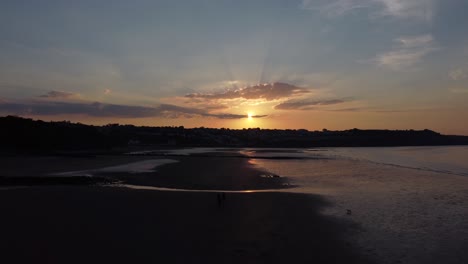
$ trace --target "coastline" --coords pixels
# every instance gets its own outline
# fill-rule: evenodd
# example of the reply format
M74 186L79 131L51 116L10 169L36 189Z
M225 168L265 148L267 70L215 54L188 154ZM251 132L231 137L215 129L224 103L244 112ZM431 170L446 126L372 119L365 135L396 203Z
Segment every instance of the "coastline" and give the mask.
M62 213L74 214L66 210L76 210L85 216L96 215L87 228L98 233L107 226L100 222L107 207L112 207L115 215L135 214L140 219L144 219L146 212L137 210L158 210L149 214L164 213L180 220L151 221L168 229L180 228L176 223L181 221L192 228L203 228L207 233L187 237L179 233L178 238L205 246L201 254L188 250L190 257L216 262L214 255L249 263L249 258L259 262L276 262L277 258L286 261L285 257L278 257L276 251L285 255L300 254L293 246L304 252L313 250L297 244L301 241L311 245L322 226L330 232L329 238L334 246L324 246L329 249L336 248L335 253L350 258L339 262L354 263L366 263L370 259L380 263L463 263L467 258L468 226L464 220L468 214L466 207L468 177L349 159L265 159L257 157L237 157L228 152L170 156L178 161L148 170L133 166L140 164L148 165L146 161L168 159L165 155L159 156L117 157L73 158L60 164L60 169L76 170L76 167L65 168L67 164L78 165L80 160L84 161L79 169L89 169L96 175L86 178L72 176L53 178L48 173L28 178L39 182L30 187L15 185L0 188L1 197L0 210L12 215L0 221L1 226L22 227L14 219L56 218L81 227L80 216L75 219L62 219ZM260 228L269 226L268 235L251 230L253 237L240 241L235 240L222 245L223 236L235 236L223 226L241 221ZM160 233L145 220L108 220L119 223L128 233L138 224ZM35 172L38 167L49 167L62 158L43 157L30 166L17 170ZM315 253L315 261L306 256L300 256L311 262L332 263L319 259L329 253ZM67 200L72 209L64 210L65 204L57 211L57 200ZM197 227L190 222L195 217L200 222L220 221ZM151 239L153 245L165 244L168 238ZM89 198L100 204L100 212L95 212ZM123 237L110 236L115 240L124 239L123 246L133 250ZM36 212L27 216L13 208ZM4 239L19 243L12 233ZM290 240L278 240L274 234L279 233ZM213 248L225 253L209 253L206 248ZM34 246L30 245L24 248L25 252L35 251ZM227 196L225 204L219 201L221 193ZM132 239L145 238L143 231ZM27 239L34 235L23 233L20 237ZM9 179L22 180L25 176L13 176ZM165 262L172 263L164 253L157 253L164 255ZM319 240L326 240L327 236L319 234ZM43 227L54 228L48 221ZM100 179L108 180L110 184L97 181ZM318 226L310 227L303 220ZM299 228L310 237L303 237ZM150 254L145 251L146 257L152 261ZM66 233L67 227L61 226L62 231ZM315 244L315 249L326 250ZM30 204L21 200L30 198ZM209 231L216 225L218 231ZM294 261L302 264L298 256ZM4 241L5 248L12 248ZM90 252L89 256L102 253ZM250 235L240 232L244 238ZM38 229L43 224L33 225ZM83 184L73 182L85 180ZM84 239L77 233L77 239ZM114 248L106 246L111 252ZM97 182L85 182L91 179Z
M81 158L58 157L54 156L34 157L10 157L1 161L2 171L0 178L0 186L19 185L40 185L109 184L116 183L167 188L219 190L241 190L282 189L291 187L287 179L270 173L250 163L247 156L234 156L226 151L212 154L171 156L169 160L167 156L131 156L127 155L115 156L101 156ZM20 166L24 163L29 166Z

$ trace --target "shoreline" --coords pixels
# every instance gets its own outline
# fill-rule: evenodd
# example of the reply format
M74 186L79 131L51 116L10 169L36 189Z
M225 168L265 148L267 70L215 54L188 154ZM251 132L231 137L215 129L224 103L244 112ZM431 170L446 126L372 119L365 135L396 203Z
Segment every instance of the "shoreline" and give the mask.
M3 168L2 175L0 175L0 186L35 185L55 185L59 184L72 185L89 185L115 183L134 185L149 186L165 188L209 190L217 189L222 190L246 190L269 189L282 189L291 187L286 178L272 174L250 163L250 159L246 157L229 157L229 153L218 153L219 157L213 154L205 155L177 156L168 161L167 156L138 157L124 156L106 156L91 158L75 158L51 157L47 156L38 158L28 157L19 157L7 159L0 161ZM26 162L28 167L20 166Z
M170 209L174 217L186 217L189 222L194 217L185 212L175 214L172 210L190 210L203 206L194 218L208 217L201 222L214 220L225 212L215 214L204 207L209 205L212 210L226 210L232 213L229 218L210 224L215 226L232 222L243 221L244 217L236 214L247 213L260 217L248 221L253 226L274 225L278 220L282 224L271 228L271 233L288 225L297 225L300 217L326 219L325 226L340 222L332 227L340 234L330 237L348 246L354 254L383 263L460 263L467 259L466 234L468 226L463 220L468 214L466 203L468 181L466 177L385 165L365 161L346 159L290 160L254 159L227 157L216 157L211 154L199 156L195 155L177 157L179 162L157 167L155 171L132 174L122 172L96 176L115 181L110 185L94 184L0 188L0 193L4 193L0 208L12 209L15 205L26 210L37 210L14 200L21 193L42 193L30 199L46 199L36 207L48 210L52 218L61 217L62 211L51 211L50 207L57 201L48 199L77 199L70 204L87 216L91 211L79 200L98 199L104 211L107 205L122 212L138 210L127 206L139 208L138 202L121 206L109 198L126 203L126 199L150 199L143 201L145 210L157 210L154 215ZM130 158L122 157L113 161L111 156L101 159L84 159L83 166L105 165L112 168L120 161L140 162L151 157ZM294 233L298 230L288 228L283 232L294 240L310 240ZM226 256L254 249L250 241L249 246L219 255ZM241 208L234 209L230 207L233 200L243 206L254 206L248 213ZM287 244L272 247L287 254L295 251ZM284 243L268 236L255 243ZM43 164L44 158L36 162L43 166L51 166L60 159L54 158ZM297 184L296 188L284 188L284 180ZM66 164L76 164L80 160L73 159L60 164L63 169ZM270 216L261 217L256 210L268 210ZM217 234L197 234L211 241ZM227 196L225 205L218 197L219 192ZM169 229L178 228L168 220L165 227ZM122 227L127 231L133 228L122 221ZM304 233L315 229L303 224ZM208 247L216 247L208 241L198 241L199 245L207 242ZM310 204L323 205L311 210ZM39 217L50 217L41 212L37 212ZM13 212L13 217L21 217L21 213ZM103 226L93 228L94 232L99 232ZM76 220L70 220L73 225L81 225ZM145 218L144 212L137 212L141 218ZM264 260L260 258L249 255L251 259ZM157 240L157 246L165 241ZM294 207L298 212L290 211ZM249 262L247 258L241 262ZM317 220L309 219L313 223Z

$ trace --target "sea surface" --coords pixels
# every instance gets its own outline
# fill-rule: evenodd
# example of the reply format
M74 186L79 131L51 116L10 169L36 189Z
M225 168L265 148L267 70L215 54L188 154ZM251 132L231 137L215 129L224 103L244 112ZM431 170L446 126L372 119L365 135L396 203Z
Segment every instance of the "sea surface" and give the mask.
M212 148L192 148L168 150L164 153L174 155L185 155L218 152L229 152L238 153L254 158L272 158L279 159L283 158L292 160L297 159L344 159L371 163L383 165L401 167L410 169L430 171L464 176L468 176L468 146L420 146L416 147L368 147L328 148L311 148L307 149L297 148L242 148L238 149ZM136 152L133 154L140 154L145 152ZM153 151L145 151L150 153Z
M451 174L468 176L468 146L427 146L423 147L374 147L352 148L328 148L306 149L248 149L242 150L239 152L252 157L282 157L314 159L315 158L346 159L358 161L368 162L385 165L402 167L419 170L424 170Z

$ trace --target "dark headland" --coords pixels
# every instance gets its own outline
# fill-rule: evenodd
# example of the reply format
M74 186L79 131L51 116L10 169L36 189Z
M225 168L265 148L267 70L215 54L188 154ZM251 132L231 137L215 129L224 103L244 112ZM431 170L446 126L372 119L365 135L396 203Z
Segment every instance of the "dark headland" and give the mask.
M65 121L61 122L47 122L12 116L6 117L0 117L0 151L5 152L18 151L37 152L63 150L84 150L107 151L121 148L153 146L168 147L297 147L360 147L383 146L425 146L448 145L468 145L468 136L445 135L429 130L369 130L353 129L341 131L330 131L325 129L321 131L309 131L304 129L288 130L251 128L247 129L204 128L164 127L140 127L129 125L110 124L102 126L93 126Z

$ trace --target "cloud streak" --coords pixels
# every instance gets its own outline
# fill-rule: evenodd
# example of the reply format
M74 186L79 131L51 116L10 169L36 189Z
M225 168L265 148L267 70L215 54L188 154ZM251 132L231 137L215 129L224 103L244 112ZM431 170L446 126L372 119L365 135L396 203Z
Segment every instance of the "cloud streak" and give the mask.
M307 0L303 0L300 7L303 9L318 11L323 14L330 17L340 16L362 9L369 11L371 17L391 17L401 19L410 19L424 21L431 21L434 15L435 0L337 0L327 1Z
M50 101L46 102L37 101L27 102L0 102L0 112L9 114L22 115L42 116L65 115L84 115L93 117L112 118L139 118L152 117L179 118L183 117L188 118L199 116L206 117L210 117L222 119L238 119L245 118L248 116L228 113L210 113L202 109L185 107L168 104L164 104L154 107L135 106L129 105L111 104L96 102L92 103L78 102L75 103ZM261 118L266 117L266 115L257 115L252 118Z
M459 69L455 69L449 72L449 76L452 80L457 81L465 79L468 77L468 70L462 69L464 68L457 68Z
M372 1L364 0L366 1L352 0L343 0L325 1L303 0L300 7L303 9L317 11L325 15L332 17L336 16L340 16L358 9L366 9L372 7Z
M218 100L243 99L250 100L260 100L272 101L300 95L304 94L309 93L309 90L304 88L298 87L297 86L285 83L276 82L274 83L262 84L250 86L235 90L229 90L224 92L218 93L208 94L194 93L185 95L188 98L195 99Z
M45 94L39 96L39 97L49 99L74 99L82 97L80 95L80 94L70 92L62 91L58 91L52 90Z
M407 36L398 38L393 41L397 43L397 45L393 50L377 55L374 61L380 66L388 68L395 70L399 70L406 69L418 63L427 55L437 50L433 43L433 38L431 34L425 34L427 35Z
M432 20L434 13L434 4L435 0L374 0L375 2L379 2L383 7L383 15L388 15L400 18L410 18L429 21Z
M347 101L340 99L331 99L329 100L317 100L313 101L309 100L290 100L277 105L273 108L276 110L312 110L319 106L334 105L344 103Z

